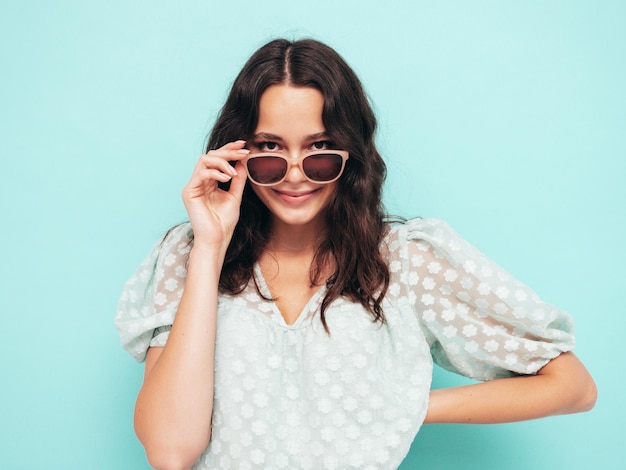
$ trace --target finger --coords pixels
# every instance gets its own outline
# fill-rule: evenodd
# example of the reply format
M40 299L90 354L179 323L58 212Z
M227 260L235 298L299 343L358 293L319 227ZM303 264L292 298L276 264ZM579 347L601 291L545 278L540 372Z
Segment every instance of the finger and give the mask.
M197 175L200 181L205 182L210 182L214 180L222 182L226 182L231 180L232 176L218 170L214 169L202 169L197 172Z
M237 198L238 201L241 201L247 178L246 173L241 162L238 162L235 167L237 174L233 176L229 190L232 195Z
M226 150L240 149L244 147L246 143L246 141L241 139L236 141L227 143L228 144L223 145L220 149L228 149Z
M202 170L195 171L187 185L185 186L184 193L194 197L202 194L211 187L215 188L217 186L216 182L228 182L232 177L214 169L200 169Z
M240 150L244 149L246 142L245 140L238 140L236 141L230 142L218 148L214 149L207 150L206 154L211 154L215 153L219 154L223 152L228 152Z
M242 154L229 157L226 159L214 156L205 155L201 157L196 168L196 170L207 168L211 168L218 169L227 174L233 176L237 173L230 162L239 160L242 155L244 157L248 154Z
M212 158L218 158L231 161L240 160L246 157L250 152L250 150L242 148L236 149L223 149L211 150L204 156Z

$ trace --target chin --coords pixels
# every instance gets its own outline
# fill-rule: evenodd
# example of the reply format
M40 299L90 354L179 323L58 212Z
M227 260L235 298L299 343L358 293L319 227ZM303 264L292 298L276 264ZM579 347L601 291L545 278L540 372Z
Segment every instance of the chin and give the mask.
M294 190L290 188L276 188L258 187L254 188L255 192L271 213L274 220L282 225L298 227L310 225L312 229L316 227L322 227L325 223L325 211L335 194L336 185L331 185Z
M313 229L315 227L320 227L325 225L325 219L326 221L324 208L320 209L322 210L309 212L307 211L274 211L270 209L274 221L286 226L300 227L309 226Z

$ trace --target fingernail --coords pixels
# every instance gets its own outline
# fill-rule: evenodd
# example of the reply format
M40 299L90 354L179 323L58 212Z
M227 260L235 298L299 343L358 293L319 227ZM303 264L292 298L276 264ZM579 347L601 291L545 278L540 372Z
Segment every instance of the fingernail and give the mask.
M243 154L245 155L250 153L250 150L248 149L239 149L241 150L237 150L238 155L239 154Z
M245 140L240 140L242 139L235 141L235 143L237 143L242 144L246 142Z

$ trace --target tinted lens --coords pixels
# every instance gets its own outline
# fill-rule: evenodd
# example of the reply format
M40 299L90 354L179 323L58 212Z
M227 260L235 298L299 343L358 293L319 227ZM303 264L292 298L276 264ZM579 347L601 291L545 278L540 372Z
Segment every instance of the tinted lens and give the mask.
M341 173L343 160L339 154L314 154L305 158L302 163L303 169L307 177L314 181L323 182L329 181L334 179Z
M265 156L260 157L250 158L247 162L247 167L250 178L254 181L261 184L271 184L280 181L285 175L287 171L287 161L281 157Z

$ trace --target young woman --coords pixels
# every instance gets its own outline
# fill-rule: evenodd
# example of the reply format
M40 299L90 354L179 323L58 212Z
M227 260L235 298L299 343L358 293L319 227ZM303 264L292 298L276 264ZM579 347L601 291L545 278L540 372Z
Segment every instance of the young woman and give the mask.
M572 321L567 314L545 303L436 219L421 219L393 222L385 218L380 197L386 168L374 144L376 121L357 76L334 50L318 42L274 40L255 52L239 74L210 136L206 154L201 156L182 195L190 222L169 230L125 286L116 320L125 348L145 365L145 378L136 403L134 427L152 465L158 469L213 468L395 468L401 463L422 423L500 423L589 410L596 400L595 382L573 353ZM430 390L432 362L483 382L451 389Z

